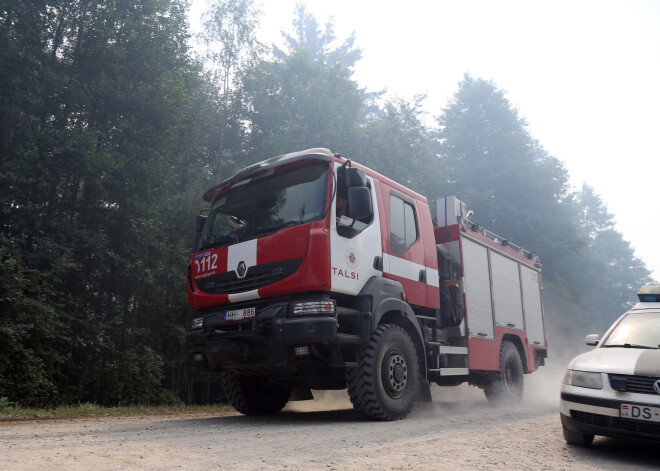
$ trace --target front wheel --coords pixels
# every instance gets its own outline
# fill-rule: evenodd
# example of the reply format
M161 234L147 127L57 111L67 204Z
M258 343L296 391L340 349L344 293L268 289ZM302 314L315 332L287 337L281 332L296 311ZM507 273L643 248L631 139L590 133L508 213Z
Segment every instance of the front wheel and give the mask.
M396 325L381 325L375 330L366 346L358 352L357 367L347 371L348 392L353 406L366 418L377 420L400 420L409 414L417 397L420 381L418 358L414 344L404 329Z
M501 405L514 405L520 402L522 399L524 387L524 379L522 362L517 348L512 342L506 341L501 344L500 353L500 370L491 379L486 385L484 389L489 404L498 406Z
M289 399L291 389L272 383L268 383L267 378L256 376L250 376L242 375L230 370L224 370L222 377L222 382L225 393L231 405L239 412L246 415L265 415L276 414L285 406Z
M591 445L594 439L594 434L588 434L577 431L569 430L562 422L563 435L567 444L575 445L580 446L587 446Z

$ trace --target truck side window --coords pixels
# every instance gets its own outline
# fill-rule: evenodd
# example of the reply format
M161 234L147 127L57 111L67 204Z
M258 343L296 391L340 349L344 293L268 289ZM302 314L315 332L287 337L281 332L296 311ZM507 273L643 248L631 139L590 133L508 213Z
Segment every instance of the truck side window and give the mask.
M390 196L390 242L393 253L403 254L414 244L418 237L414 207L411 204L392 194Z

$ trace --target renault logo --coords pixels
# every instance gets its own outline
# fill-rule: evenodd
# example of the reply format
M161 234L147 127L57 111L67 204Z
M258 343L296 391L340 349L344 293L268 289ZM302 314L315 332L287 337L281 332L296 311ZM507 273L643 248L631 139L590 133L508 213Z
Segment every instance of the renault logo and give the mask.
M654 389L656 393L660 394L660 380L657 380L654 384Z
M247 271L245 263L242 260L238 265L237 270L236 270L239 277L240 278L244 277Z

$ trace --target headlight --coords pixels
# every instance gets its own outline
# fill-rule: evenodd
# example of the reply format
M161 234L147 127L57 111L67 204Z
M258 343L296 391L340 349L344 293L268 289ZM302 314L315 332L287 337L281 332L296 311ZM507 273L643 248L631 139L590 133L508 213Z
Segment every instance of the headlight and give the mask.
M320 301L314 301L294 303L291 307L293 315L322 314L327 315L334 315L336 310L334 301L330 300L322 300Z
M191 329L198 329L203 327L203 324L204 318L202 317L198 318L194 318L191 322Z
M602 389L602 373L598 372L587 372L568 369L566 372L563 381L564 384L593 389Z

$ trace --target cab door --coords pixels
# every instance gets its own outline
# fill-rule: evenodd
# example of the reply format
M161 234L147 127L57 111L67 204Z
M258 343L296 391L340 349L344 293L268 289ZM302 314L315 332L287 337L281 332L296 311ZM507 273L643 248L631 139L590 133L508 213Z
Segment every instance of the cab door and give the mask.
M330 225L331 270L331 291L351 295L357 295L372 276L383 276L375 261L382 259L381 231L380 214L376 189L378 184L372 177L367 176L367 186L369 190L373 209L371 217L360 219L352 219L343 207L337 207L343 205L341 198L347 198L346 180L341 172L342 165L336 162L335 169L337 187L336 196L332 204L332 215Z
M427 273L427 268L425 262L425 251L420 212L415 200L395 190L384 187L382 194L387 213L386 230L383 237L386 251L383 256L383 276L399 281L402 285L409 304L431 307L428 302L427 293L427 282L435 280L437 285L437 263L434 272Z

